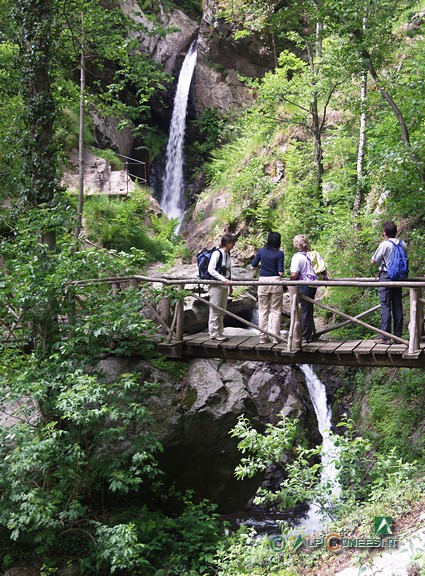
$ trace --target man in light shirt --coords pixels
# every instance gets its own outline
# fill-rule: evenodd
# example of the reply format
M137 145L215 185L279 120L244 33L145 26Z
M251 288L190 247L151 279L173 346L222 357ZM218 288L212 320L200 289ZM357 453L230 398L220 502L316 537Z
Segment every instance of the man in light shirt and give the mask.
M403 325L402 289L397 287L381 287L379 291L381 310L381 321L380 328L381 330L395 335L401 337ZM394 245L400 243L406 254L407 252L407 247L405 243L396 237L397 233L397 229L396 224L392 221L384 223L383 231L384 241L380 243L371 260L371 265L377 265L379 270L379 281L390 281L387 271L387 266L390 260ZM375 339L377 343L390 344L392 340L382 335ZM394 331L391 330L391 325L393 319Z

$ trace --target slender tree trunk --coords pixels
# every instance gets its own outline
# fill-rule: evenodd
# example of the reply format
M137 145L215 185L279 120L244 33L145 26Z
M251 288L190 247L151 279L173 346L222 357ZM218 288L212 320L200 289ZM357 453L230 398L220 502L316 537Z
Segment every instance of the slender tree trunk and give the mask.
M25 107L24 119L25 129L23 136L24 172L22 176L24 185L23 196L31 206L51 207L57 188L57 150L53 140L55 113L55 105L51 90L50 70L51 63L53 0L34 1L16 0L14 7L14 16L19 28L19 39L21 51L22 72L22 90ZM42 241L47 243L52 249L55 245L55 233L51 231L41 231Z
M354 223L355 229L358 230L360 226L359 225L358 218L363 198L363 177L366 142L366 128L367 120L366 109L367 87L367 70L363 70L361 80L361 89L360 102L361 108L359 134L359 141L357 159L357 173L356 192L353 209Z
M55 111L55 106L51 90L50 73L51 51L51 32L53 13L53 0L45 0L38 2L30 2L22 0L16 0L15 11L20 29L20 41L22 53L23 71L23 81L22 85L25 103L25 120L26 130L25 141L26 169L30 178L30 187L27 191L28 199L33 206L46 203L53 199L56 186L56 151L53 145L53 130Z
M77 219L74 236L77 240L81 232L84 206L84 125L85 103L84 96L85 98L85 66L84 47L81 45L80 76L80 107L79 130L79 190L77 214Z
M369 70L377 88L383 97L387 102L395 114L401 130L401 142L409 149L412 159L418 168L422 179L425 181L425 173L416 155L411 147L409 133L403 114L401 110L392 97L380 84L378 75L372 63L370 55L366 52L366 59Z
M310 110L312 117L312 128L314 140L314 155L316 170L316 177L317 189L321 198L324 169L323 164L322 138L321 137L322 128L318 110L318 103L316 95L314 95L310 105Z
M321 38L322 24L318 22L316 25L315 44L314 49L307 41L307 51L309 64L313 79L312 94L312 98L310 104L310 112L312 119L312 131L314 139L314 155L316 170L316 181L317 189L320 199L322 196L322 191L323 175L324 171L323 164L322 132L323 124L320 119L318 108L318 101L315 87L317 75L319 74L320 61L322 54L322 43Z

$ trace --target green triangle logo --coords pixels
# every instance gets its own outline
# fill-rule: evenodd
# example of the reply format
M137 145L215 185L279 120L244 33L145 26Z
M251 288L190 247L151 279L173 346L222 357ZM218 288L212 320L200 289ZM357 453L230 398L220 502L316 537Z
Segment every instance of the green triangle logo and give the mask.
M292 553L293 552L297 551L300 547L304 545L304 540L302 536L300 535L299 535L296 540L292 549Z
M393 522L392 517L375 517L374 525L375 527L375 535L393 535Z

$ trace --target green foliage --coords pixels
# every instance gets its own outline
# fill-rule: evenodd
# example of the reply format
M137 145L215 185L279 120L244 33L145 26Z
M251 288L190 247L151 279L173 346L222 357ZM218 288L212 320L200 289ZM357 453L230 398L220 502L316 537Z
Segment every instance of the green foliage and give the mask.
M123 160L121 160L119 156L114 151L109 149L105 149L101 150L97 148L93 148L93 152L95 155L100 157L107 161L111 165L111 169L117 171L123 170L124 166Z
M1 143L0 150L0 198L9 193L20 173L22 160L18 141L23 129L23 114L24 110L22 98L19 94L19 76L16 69L16 59L18 51L18 45L4 39L0 44L0 139Z
M7 219L13 235L2 240L0 248L7 274L3 272L0 283L1 331L0 410L4 413L14 413L8 425L0 428L0 559L1 570L27 561L42 566L43 573L52 573L68 564L77 565L83 574L107 574L125 571L155 576L164 569L167 575L208 574L221 530L217 515L208 503L193 504L190 497L170 496L174 509L179 502L180 512L171 516L147 505L150 495L160 503L163 497L157 460L161 447L152 431L152 418L146 404L157 388L136 374L124 374L114 379L108 378L99 362L105 355L134 353L149 357L151 353L145 339L155 328L142 312L147 302L161 298L161 292L123 287L113 295L105 283L92 283L98 277L135 274L145 262L143 254L134 250L128 254L82 249L69 239L73 219L70 207L65 205L48 211L38 209ZM39 229L55 231L57 240L54 252L39 240ZM182 363L156 362L179 378L185 372ZM167 293L172 302L179 296L170 289ZM73 281L90 280L85 286L76 285Z
M144 251L148 260L153 261L157 260L168 261L176 256L184 254L183 246L177 241L174 231L177 223L156 216L149 213L149 201L144 189L136 189L129 198L117 199L104 196L91 196L86 202L85 212L87 225L87 233L90 240L101 245L106 248L130 252L134 248ZM152 235L151 228L156 232L155 237Z
M367 400L369 408L363 424L366 428L372 441L385 451L393 449L398 456L409 459L424 459L424 443L421 429L425 416L425 392L423 384L423 375L420 370L402 369L391 372L383 369L375 371L365 379L361 378L361 390L367 390Z
M298 559L285 548L280 551L274 548L272 545L273 540L264 537L260 537L253 529L250 530L245 527L241 527L238 532L230 536L222 545L218 550L215 561L218 576L240 576L248 574L255 574L255 576L294 576L298 573L294 564ZM285 528L281 527L284 534Z
M180 9L193 19L199 22L202 16L202 12L203 8L201 0L172 0L172 4Z
M191 165L195 167L194 174L199 174L203 169L203 165L205 161L210 159L211 152L217 147L222 137L225 120L215 109L209 108L205 108L197 121L197 126L199 130L199 137L192 143L187 146L187 154L190 161L189 170Z
M238 447L243 454L248 453L248 457L243 457L235 472L236 478L243 479L264 471L272 463L276 463L284 469L286 477L275 491L263 487L259 487L254 503L261 504L272 502L277 504L283 509L301 502L314 502L320 509L322 514L342 516L360 501L368 500L372 502L381 498L394 498L402 493L404 484L409 480L415 470L414 464L405 462L397 456L394 449L387 451L373 453L371 442L357 435L353 421L345 419L336 426L345 428L343 435L331 435L332 442L335 447L335 453L327 456L339 470L338 479L341 489L341 495L337 492L331 479L320 479L322 464L316 463L321 451L321 447L307 449L294 442L297 432L297 420L292 421L285 417L275 426L268 424L265 433L258 433L244 417L240 417L231 434L239 439ZM288 448L292 450L293 460L287 461Z
M268 426L264 434L256 433L245 418L241 418L231 433L239 438L241 453L249 453L235 471L241 479L263 469L274 460L285 470L287 477L276 491L261 489L256 500L276 502L284 508L290 502L306 500L321 505L323 510L331 511L333 518L324 525L323 533L344 533L364 535L370 533L374 518L379 515L403 516L413 500L423 499L423 486L417 484L415 464L402 461L391 448L388 452L373 451L370 442L357 434L353 422L345 418L338 426L344 430L341 435L330 435L337 450L334 455L342 491L339 499L332 498L331 489L328 482L318 481L321 465L311 464L311 458L320 455L320 448L306 450L295 444L297 422L283 418L277 426ZM254 530L241 529L223 542L216 555L217 574L224 576L240 576L247 573L262 576L273 574L284 576L309 573L317 569L317 560L325 554L320 549L294 552L295 536L291 536L289 526L282 522L280 526L281 534L266 538L257 535ZM280 439L286 448L292 447L293 461L283 460Z
M180 381L186 374L188 370L188 363L176 360L172 360L161 357L157 358L151 358L150 361L151 364L161 370L171 375L176 381Z
M76 102L72 107L65 107L62 111L62 115L59 126L56 129L55 137L62 147L63 151L68 153L78 149L79 141L79 106ZM93 143L92 124L91 118L87 114L84 120L84 144L88 145Z

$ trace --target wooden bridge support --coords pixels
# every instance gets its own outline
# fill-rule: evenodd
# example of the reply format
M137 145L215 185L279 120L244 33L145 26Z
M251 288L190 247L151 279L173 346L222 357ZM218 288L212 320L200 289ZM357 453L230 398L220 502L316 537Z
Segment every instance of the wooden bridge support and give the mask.
M297 350L301 348L302 331L301 324L301 308L300 295L298 286L289 286L288 289L290 300L290 325L288 333L288 342L287 349L289 352Z
M160 315L162 328L161 333L163 334L167 334L166 326L169 326L170 322L171 314L171 305L170 298L163 298L160 303Z
M410 336L409 343L409 354L413 354L420 350L420 341L423 334L423 313L422 288L410 288L410 315L409 332Z

